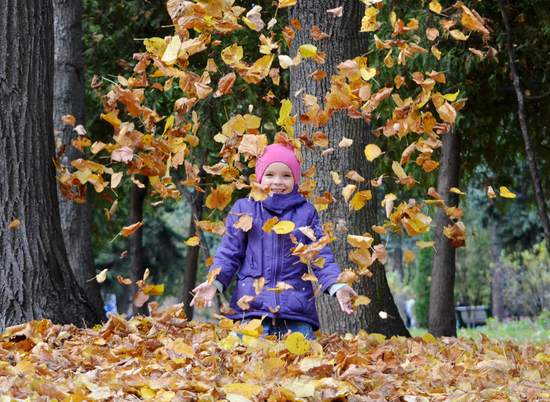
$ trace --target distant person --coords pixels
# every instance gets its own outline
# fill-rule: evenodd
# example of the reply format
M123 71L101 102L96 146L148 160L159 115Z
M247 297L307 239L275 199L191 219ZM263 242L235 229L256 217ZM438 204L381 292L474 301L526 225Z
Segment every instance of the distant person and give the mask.
M464 296L463 295L457 304L457 306L470 306L470 303L467 297Z
M406 324L407 328L414 328L415 324L413 309L415 304L415 300L413 298L406 300L405 304L406 320Z

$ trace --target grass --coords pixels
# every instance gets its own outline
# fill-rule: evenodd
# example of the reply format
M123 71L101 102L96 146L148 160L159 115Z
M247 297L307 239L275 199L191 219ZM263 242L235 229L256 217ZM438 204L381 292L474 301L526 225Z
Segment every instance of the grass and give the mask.
M460 338L471 338L475 340L479 340L479 331L492 340L505 341L510 341L516 344L520 345L528 342L534 344L543 344L550 343L550 333L548 319L539 319L536 323L528 318L519 320L499 322L499 321L490 319L486 326L479 327L472 329L459 329L456 335ZM429 331L422 329L414 329L410 330L412 336L422 336Z

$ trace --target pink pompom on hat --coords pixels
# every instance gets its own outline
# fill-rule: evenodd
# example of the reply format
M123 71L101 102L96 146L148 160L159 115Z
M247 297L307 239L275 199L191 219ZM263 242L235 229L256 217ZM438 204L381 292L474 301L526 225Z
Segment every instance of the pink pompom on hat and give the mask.
M297 184L300 174L300 163L297 158L292 147L277 143L265 147L263 155L257 159L255 171L258 183L261 183L262 178L265 171L271 163L280 162L286 164L292 171L294 178L294 184Z

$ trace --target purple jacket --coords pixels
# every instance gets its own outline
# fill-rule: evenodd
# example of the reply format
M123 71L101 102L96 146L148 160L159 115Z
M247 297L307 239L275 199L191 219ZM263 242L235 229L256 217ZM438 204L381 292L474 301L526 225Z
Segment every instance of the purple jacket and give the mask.
M319 327L319 322L312 283L301 279L302 275L308 272L308 268L297 256L293 256L291 250L296 245L291 241L290 233L279 235L272 230L270 235L262 229L267 220L276 217L281 221L292 221L295 225L295 229L292 233L298 241L308 245L313 242L297 228L308 225L314 232L317 240L324 236L321 223L314 206L308 203L297 191L297 185L290 194L275 194L262 202L257 202L247 197L236 202L226 220L226 232L216 253L211 270L221 266L222 270L216 278L222 285L224 292L236 272L237 284L230 305L236 314L226 316L232 319L241 319L245 317L260 317L266 315L271 318L299 320L311 324L316 331ZM325 259L323 269L312 265L323 291L327 291L336 281L341 272L329 247L325 246L318 256ZM253 226L249 231L245 232L233 226L241 216L233 214L245 214L253 217ZM243 312L237 303L245 295L256 296L255 300L249 303L251 308ZM263 277L267 281L260 294L256 295L253 284L254 280ZM295 288L279 292L265 290L269 288L275 288L279 281L291 285Z

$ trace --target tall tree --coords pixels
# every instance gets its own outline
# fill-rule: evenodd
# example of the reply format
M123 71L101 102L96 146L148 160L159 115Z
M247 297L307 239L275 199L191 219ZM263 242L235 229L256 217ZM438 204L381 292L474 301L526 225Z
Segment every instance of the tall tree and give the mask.
M61 162L68 167L74 159L82 158L84 154L71 145L71 140L76 139L78 135L71 126L62 121L62 117L69 114L73 116L78 124L84 124L85 109L84 67L82 53L82 0L54 0L54 92L53 113L54 131L57 137L61 139L61 144L66 146L67 151L63 154ZM61 224L70 266L75 274L77 281L96 310L98 315L103 315L103 304L98 281L87 281L96 275L92 243L91 216L89 203L77 203L67 199L58 191L58 198L60 206Z
M535 153L528 127L525 106L525 102L524 91L521 86L520 77L516 63L515 47L513 34L503 0L498 0L498 4L501 14L506 34L506 44L509 60L510 74L517 100L519 123L525 146L525 150L529 164L538 209L546 240L546 247L550 253L550 221L548 214L543 188Z
M453 241L444 234L444 230L451 222L446 212L439 207L436 214L435 245L437 251L433 253L428 328L430 333L435 336L456 336L456 320L454 308L455 258L456 250L453 246ZM457 194L449 191L453 186L458 188L460 167L460 133L454 128L447 133L442 135L442 147L438 178L438 192L448 207L458 206L459 199Z
M360 2L348 2L344 8L343 18L335 18L325 10L337 8L341 3L331 0L304 0L290 8L290 19L299 19L302 26L301 30L297 31L290 50L291 55L295 55L301 45L311 43L312 39L309 32L315 25L330 36L316 43L320 51L324 51L326 55L323 70L330 77L337 72L337 67L340 63L366 53L368 49L368 34L360 34L361 18L365 11ZM351 316L343 315L335 299L324 295L318 298L317 303L322 330L330 332L357 332L362 329L387 335L409 335L404 323L399 314L387 282L384 267L377 262L371 269L373 277L363 277L353 285L358 294L366 295L372 300L370 304ZM368 182L373 176L372 165L366 161L363 150L371 141L370 126L362 119L351 119L343 111L332 116L328 123L322 129L331 143L337 145L344 136L354 141L353 147L341 149L323 157L319 152L304 152L304 165L307 169L314 164L317 169L315 177L317 187L334 194L340 193L341 189L332 180L330 170L337 171L342 178L351 170L355 170ZM337 223L341 220L347 221L350 233L363 233L376 224L375 197L362 210L350 214L347 204L342 202L334 205L321 213L321 221ZM290 87L290 95L302 90L304 94L312 95L321 101L326 93L330 92L330 79L326 78L319 83L308 76L320 67L310 60L306 60L291 70ZM337 247L332 247L336 260L342 267L346 267L351 246L341 238ZM297 100L294 111L300 115L308 110L302 102ZM389 319L383 319L378 313L386 312ZM315 129L307 128L311 135Z
M78 285L69 265L62 235L58 202L56 192L55 171L52 160L55 156L53 133L53 70L54 64L53 5L51 0L41 1L21 1L1 0L0 7L3 11L0 17L0 36L1 40L0 61L0 171L4 180L0 191L0 309L3 313L0 317L0 331L11 325L37 319L48 318L55 322L92 325L100 319ZM20 226L7 228L16 219L20 221Z

